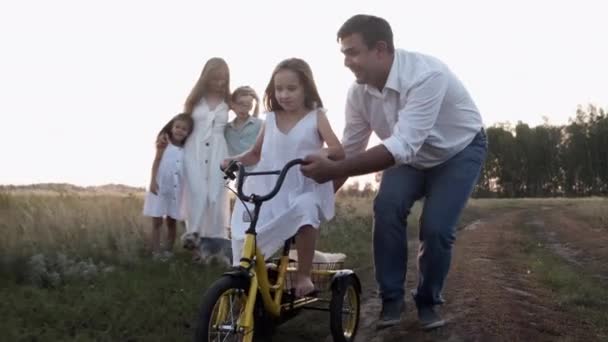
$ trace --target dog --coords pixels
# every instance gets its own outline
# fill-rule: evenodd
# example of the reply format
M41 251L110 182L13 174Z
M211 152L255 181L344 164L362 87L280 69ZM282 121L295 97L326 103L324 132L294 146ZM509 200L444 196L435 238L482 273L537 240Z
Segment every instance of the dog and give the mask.
M213 238L201 237L198 232L188 232L183 234L181 238L183 248L194 252L195 254L193 261L208 265L214 262L227 267L232 266L232 249L230 240L219 238Z
M181 237L182 247L185 249L190 250L194 250L198 247L199 243L199 233L197 232L185 232Z

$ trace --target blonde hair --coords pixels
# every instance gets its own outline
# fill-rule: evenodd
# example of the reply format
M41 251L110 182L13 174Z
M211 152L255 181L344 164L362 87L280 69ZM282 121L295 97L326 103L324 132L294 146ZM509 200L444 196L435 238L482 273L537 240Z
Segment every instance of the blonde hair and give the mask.
M228 78L226 84L224 91L224 101L228 104L230 95L230 88L229 84L230 76L228 65L224 59L217 57L213 57L206 62L199 78L185 101L184 110L185 113L191 113L196 105L208 92L209 83L210 79L210 75L212 72L222 68L225 69Z
M279 63L273 72L269 83L266 88L264 96L264 105L266 110L269 111L283 110L282 106L277 101L275 91L275 83L274 79L277 73L282 70L291 70L297 74L300 81L304 88L305 96L305 107L310 110L320 107L324 107L317 89L310 66L304 60L297 58L290 58Z
M255 101L254 111L252 116L254 117L258 117L259 113L259 102L260 102L256 92L255 91L252 87L248 86L241 86L234 90L232 94L231 99L232 102L236 102L239 97L244 96L252 96Z

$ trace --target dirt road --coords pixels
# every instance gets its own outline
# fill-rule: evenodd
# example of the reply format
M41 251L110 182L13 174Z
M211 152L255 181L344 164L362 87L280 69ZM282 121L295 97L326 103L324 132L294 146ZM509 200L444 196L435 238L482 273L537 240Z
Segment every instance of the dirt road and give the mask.
M444 295L447 302L440 311L449 322L447 326L432 332L423 332L417 326L413 302L407 297L407 314L405 320L400 326L378 331L374 324L381 306L375 295L373 280L367 279L364 296L363 315L357 340L368 342L417 341L593 341L608 340L587 318L577 314L575 310L559 303L556 293L543 285L539 275L534 273L528 251L530 244L547 245L549 250L567 263L575 265L602 282L608 280L608 232L580 221L559 207L505 210L478 220L464 227L459 233L454 255L453 263ZM410 267L408 273L408 290L415 286L416 273L415 260L417 241L412 241L410 247ZM603 310L608 310L607 298L599 299L606 304Z

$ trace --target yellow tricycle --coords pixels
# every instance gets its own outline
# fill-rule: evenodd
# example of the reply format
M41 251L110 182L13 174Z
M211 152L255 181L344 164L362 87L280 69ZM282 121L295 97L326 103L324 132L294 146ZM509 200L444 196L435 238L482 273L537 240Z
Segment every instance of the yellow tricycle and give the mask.
M247 172L241 163L232 161L224 171L225 177L234 180L238 170L238 178L236 182L238 200L253 204L253 211L250 215L251 221L245 238L239 265L226 272L205 291L197 320L195 341L248 341L270 340L276 326L294 317L303 310L313 310L329 312L331 334L334 341L345 342L354 341L359 322L361 285L357 275L351 270L342 268L344 262L313 263L312 279L316 290L312 295L296 298L294 290L288 287L297 269L297 262L289 258L289 252L293 239L286 241L279 258L267 260L256 244L256 225L261 205L275 196L280 189L287 173L293 166L303 164L302 159L296 159L287 163L282 170L255 172ZM254 194L244 195L242 188L247 176L279 175L273 190L264 195Z

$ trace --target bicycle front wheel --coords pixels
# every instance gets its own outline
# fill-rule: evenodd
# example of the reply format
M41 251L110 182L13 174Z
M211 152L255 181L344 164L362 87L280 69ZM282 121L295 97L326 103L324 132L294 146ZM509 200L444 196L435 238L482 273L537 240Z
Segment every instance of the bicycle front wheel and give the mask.
M198 317L195 338L195 342L227 341L240 342L253 341L253 326L246 330L239 326L239 318L242 317L247 302L248 282L246 279L232 276L223 276L213 283L206 291L202 301Z

